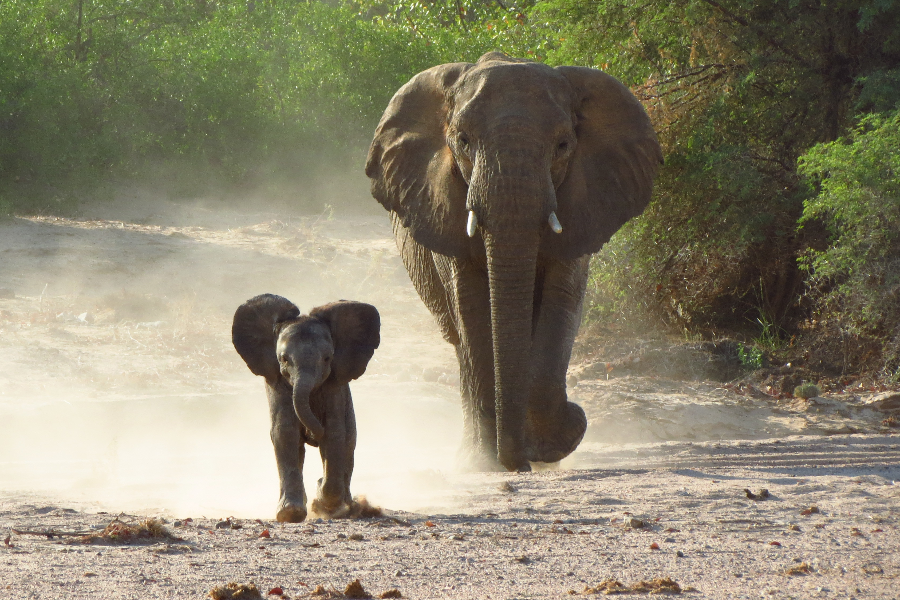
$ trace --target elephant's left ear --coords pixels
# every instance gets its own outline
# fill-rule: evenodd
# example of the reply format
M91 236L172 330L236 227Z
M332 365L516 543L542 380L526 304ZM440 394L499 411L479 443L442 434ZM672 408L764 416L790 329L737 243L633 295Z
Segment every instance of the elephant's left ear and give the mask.
M581 67L557 67L558 71L567 78L575 93L576 127L577 144L565 179L557 191L558 217L563 227L562 234L543 235L544 252L562 259L569 259L598 251L625 222L641 213L650 201L654 179L663 159L661 149L649 118L642 106L626 86L613 77L599 70Z
M330 329L334 346L334 355L332 365L332 376L339 381L348 382L363 375L374 351L380 345L380 316L376 308L368 303L342 300L312 309L309 315L326 323Z

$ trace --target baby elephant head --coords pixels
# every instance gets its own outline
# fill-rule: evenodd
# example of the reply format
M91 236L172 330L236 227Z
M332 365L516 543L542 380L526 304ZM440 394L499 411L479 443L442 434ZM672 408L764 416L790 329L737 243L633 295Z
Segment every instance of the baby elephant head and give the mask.
M307 315L301 315L299 309L287 299L273 294L263 294L250 299L238 308L235 314L232 331L232 340L237 351L254 374L265 377L267 382L274 387L281 377L292 389L294 409L300 421L308 431L314 441L321 441L325 434L323 426L310 407L310 395L328 380L343 385L361 376L380 341L380 318L376 307L365 303L343 300L315 308Z

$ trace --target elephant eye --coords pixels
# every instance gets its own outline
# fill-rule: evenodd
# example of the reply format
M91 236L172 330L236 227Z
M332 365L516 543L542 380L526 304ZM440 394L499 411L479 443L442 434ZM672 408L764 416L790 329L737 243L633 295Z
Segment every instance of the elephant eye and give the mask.
M469 148L470 142L467 136L463 134L461 134L458 138L458 142L461 148L465 150Z
M569 147L569 142L567 141L563 141L558 144L557 148L557 152L560 156L564 154L568 151Z

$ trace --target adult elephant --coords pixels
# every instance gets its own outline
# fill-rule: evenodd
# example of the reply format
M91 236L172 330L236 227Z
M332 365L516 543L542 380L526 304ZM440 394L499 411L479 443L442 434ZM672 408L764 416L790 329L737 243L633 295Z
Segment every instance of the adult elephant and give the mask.
M581 314L590 254L599 250L627 220L641 213L649 200L662 153L648 117L637 99L615 78L591 68L549 66L489 52L476 62L439 65L416 75L393 96L378 126L365 164L374 197L390 212L401 256L418 293L439 322L445 338L455 346L459 362L467 449L476 468L529 471L531 462L555 462L574 451L587 427L583 409L567 400L565 376Z

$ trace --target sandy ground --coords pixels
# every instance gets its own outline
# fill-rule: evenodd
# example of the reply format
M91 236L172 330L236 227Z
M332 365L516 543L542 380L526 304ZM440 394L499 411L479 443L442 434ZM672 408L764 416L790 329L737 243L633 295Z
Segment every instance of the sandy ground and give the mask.
M80 219L20 218L0 223L0 539L0 598L199 598L226 582L254 582L263 593L278 588L291 599L311 594L317 586L341 592L355 578L374 596L395 588L408 598L560 598L589 592L610 578L628 587L669 577L691 598L897 598L900 594L900 438L887 420L900 415L900 396L871 388L804 400L780 400L748 387L621 373L591 364L573 365L572 397L585 408L591 425L581 448L554 470L526 475L459 473L454 467L461 426L454 356L414 293L398 260L385 215L273 213L255 207L223 208L215 203L179 205L140 198L90 209ZM352 385L360 435L352 489L386 510L386 518L360 521L316 521L284 526L272 522L278 488L261 382L248 371L230 346L230 317L241 302L263 291L285 295L304 310L340 298L370 301L382 311L383 343L364 377ZM152 516L164 520L173 537L129 544L83 543L81 534L102 531L116 517L129 524ZM305 474L310 489L322 470L310 453ZM748 498L763 489L770 493L765 499Z

